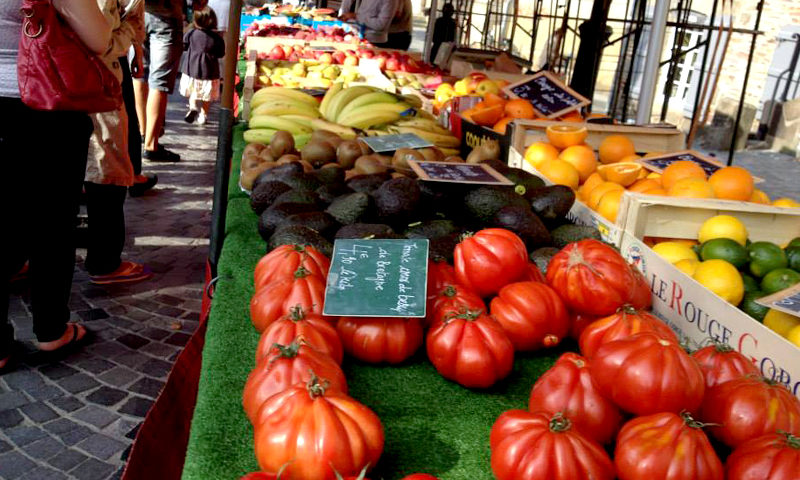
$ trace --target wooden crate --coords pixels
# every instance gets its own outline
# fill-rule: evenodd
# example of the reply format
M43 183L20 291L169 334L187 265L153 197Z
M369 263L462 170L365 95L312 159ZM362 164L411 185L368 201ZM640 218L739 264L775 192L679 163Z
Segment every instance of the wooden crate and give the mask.
M796 237L800 237L800 209L784 208L745 202L726 200L685 198L649 195L631 192L626 192L623 197L618 216L617 223L624 231L641 240L646 237L696 239L698 230L704 221L714 216L722 214L734 216L745 225L752 241L769 241L780 245Z
M263 37L251 36L246 38L245 49L249 57L250 52L261 53L269 53L276 45L287 46L293 46L297 45L304 46L308 43L304 40L280 37Z
M250 116L250 105L255 89L257 70L257 51L248 51L247 56L246 70L245 74L243 92L241 100L241 118L247 120Z
M685 135L679 130L673 126L669 125L663 127L645 126L610 125L588 122L573 124L586 127L589 134L585 143L597 150L603 139L612 134L618 134L625 135L633 142L637 152L671 152L685 149ZM547 120L516 120L513 125L511 146L524 153L526 147L537 141L548 141L545 130L548 126L562 124L563 122Z

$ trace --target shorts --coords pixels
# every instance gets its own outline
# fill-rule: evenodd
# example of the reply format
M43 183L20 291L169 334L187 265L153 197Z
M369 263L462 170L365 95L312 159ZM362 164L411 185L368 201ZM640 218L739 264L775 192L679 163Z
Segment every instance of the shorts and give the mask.
M150 88L156 89L170 94L173 92L183 50L183 41L182 20L178 18L162 17L145 12L145 24L146 36L143 44L144 56L143 60L145 77Z

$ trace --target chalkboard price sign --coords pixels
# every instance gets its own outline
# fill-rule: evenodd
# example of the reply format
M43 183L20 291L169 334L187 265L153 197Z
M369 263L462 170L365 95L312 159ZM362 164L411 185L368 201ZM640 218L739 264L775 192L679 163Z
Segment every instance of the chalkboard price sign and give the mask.
M512 98L521 98L530 101L539 115L549 118L557 118L571 111L579 109L591 103L588 99L582 96L564 84L551 72L544 71L536 74L528 79L506 87L504 91Z
M427 239L370 240L360 239L341 239L335 241L331 265L327 279L323 314L333 316L400 317L424 317L426 313L427 267L429 243Z
M658 156L640 159L639 162L647 169L655 172L660 173L667 167L673 163L679 161L690 161L699 165L705 172L708 177L721 168L724 168L722 164L705 156L698 152L691 150L686 150Z
M421 180L432 181L462 183L502 185L512 185L515 184L488 165L484 164L472 164L448 162L433 162L426 161L408 160L408 164Z
M800 283L793 286L775 293L769 296L757 299L756 302L764 306L796 316L800 317Z
M407 134L385 135L381 136L365 137L359 139L367 144L373 151L377 153L395 151L400 148L419 149L433 146L434 145L430 142L414 134L408 133Z

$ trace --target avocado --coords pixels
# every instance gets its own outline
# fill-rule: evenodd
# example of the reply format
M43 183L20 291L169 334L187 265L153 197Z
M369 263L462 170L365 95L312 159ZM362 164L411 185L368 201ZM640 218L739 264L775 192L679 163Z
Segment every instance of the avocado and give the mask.
M503 173L503 175L515 184L514 189L517 194L522 195L528 198L529 192L544 187L546 183L541 178L535 175L521 169L508 167Z
M491 167L499 173L505 175L507 171L513 168L508 166L507 164L499 160L495 159L491 159L480 162L486 164Z
M275 166L274 167L263 172L254 180L253 189L260 183L271 180L281 180L286 177L291 175L298 174L303 172L303 168L301 164L296 162Z
M304 225L316 231L326 238L330 238L341 226L334 218L327 213L316 211L300 213L288 216L284 221L280 223L280 227L291 225Z
M405 237L411 239L416 239L424 238L433 239L442 237L459 231L459 228L451 220L445 219L434 219L410 224L404 234Z
M429 250L429 259L444 259L450 263L453 263L453 253L456 246L462 239L462 232L455 232L435 238L430 239Z
M341 224L348 225L362 221L370 216L373 205L373 200L371 196L366 193L359 192L337 197L328 207L326 211Z
M590 238L596 239L602 241L601 233L596 228L588 226L567 224L560 226L552 230L551 234L554 246L560 248L564 248L567 244Z
M557 254L560 250L554 247L543 247L532 251L529 255L530 261L536 264L537 268L543 273L541 274L546 274L548 265L553 256Z
M527 249L532 249L547 245L551 245L552 240L549 232L537 215L527 206L506 206L499 210L495 215L492 222L493 226L510 230L518 235L525 242Z
M345 184L345 170L339 166L328 167L322 168L309 172L313 177L323 185L328 185Z
M314 176L309 173L302 172L289 175L287 175L280 180L294 189L298 190L313 191L320 187L322 185Z
M329 204L334 201L337 197L352 193L354 193L353 190L348 187L344 184L333 184L331 185L323 185L319 188L316 191L321 201Z
M259 184L253 188L250 199L250 204L253 211L259 215L265 210L270 207L279 196L287 192L291 191L291 187L277 180L269 180Z
M337 231L335 235L335 239L363 239L367 238L374 239L391 239L400 238L389 225L379 224L356 223L344 226Z
M534 189L525 196L530 200L532 209L546 224L551 225L565 218L575 201L575 193L571 188L561 185L555 185Z
M293 215L317 210L316 206L302 203L283 203L278 205L274 205L264 211L259 217L258 230L261 235L266 241L272 234L289 216Z
M417 181L418 186L421 194L420 201L420 205L425 207L423 213L427 213L429 218L434 218L438 212L446 216L452 213L458 214L463 213L463 204L461 200L466 193L470 191L472 187L466 184L452 184L445 182Z
M405 177L388 180L372 193L375 203L377 211L379 217L387 219L391 223L404 222L408 220L415 212L420 200L420 190L415 180Z
M305 203L319 207L320 207L322 203L317 193L311 191L299 190L291 190L280 195L273 203L274 206L283 203Z
M357 192L369 193L379 188L382 184L390 179L389 173L380 173L376 174L359 175L351 178L347 183L348 187Z
M486 186L482 186L472 190L464 196L463 202L463 206L469 220L473 221L476 225L484 225L490 223L497 212L504 207L514 205L528 207L528 202L523 197L517 194L510 187Z
M333 245L316 231L308 227L299 225L289 225L278 229L268 238L267 242L268 252L281 245L310 245L328 257L332 256L333 250Z

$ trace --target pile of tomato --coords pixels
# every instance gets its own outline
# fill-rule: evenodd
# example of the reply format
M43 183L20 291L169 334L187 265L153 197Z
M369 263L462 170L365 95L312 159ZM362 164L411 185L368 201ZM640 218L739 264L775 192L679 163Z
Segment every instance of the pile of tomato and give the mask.
M489 438L492 471L498 480L662 479L691 480L800 479L800 402L783 386L761 378L752 362L725 345L714 344L687 355L674 332L649 312L652 297L645 278L606 243L588 239L568 245L550 260L545 277L529 259L523 242L512 231L487 228L463 239L454 250L454 266L442 261L429 261L427 318L335 318L321 315L330 260L310 246L282 245L262 258L255 269L256 292L251 301L251 320L261 336L256 355L257 364L246 382L242 406L254 427L255 455L263 472L249 478L299 480L362 479L383 453L384 431L377 414L347 394L347 383L340 366L344 353L365 362L396 364L406 360L424 345L429 360L443 377L468 388L487 388L508 375L512 370L515 353L553 347L569 335L577 340L582 354L567 352L533 385L527 410L509 410L496 419ZM733 450L724 467L705 432ZM436 479L428 474L413 474L407 480Z

